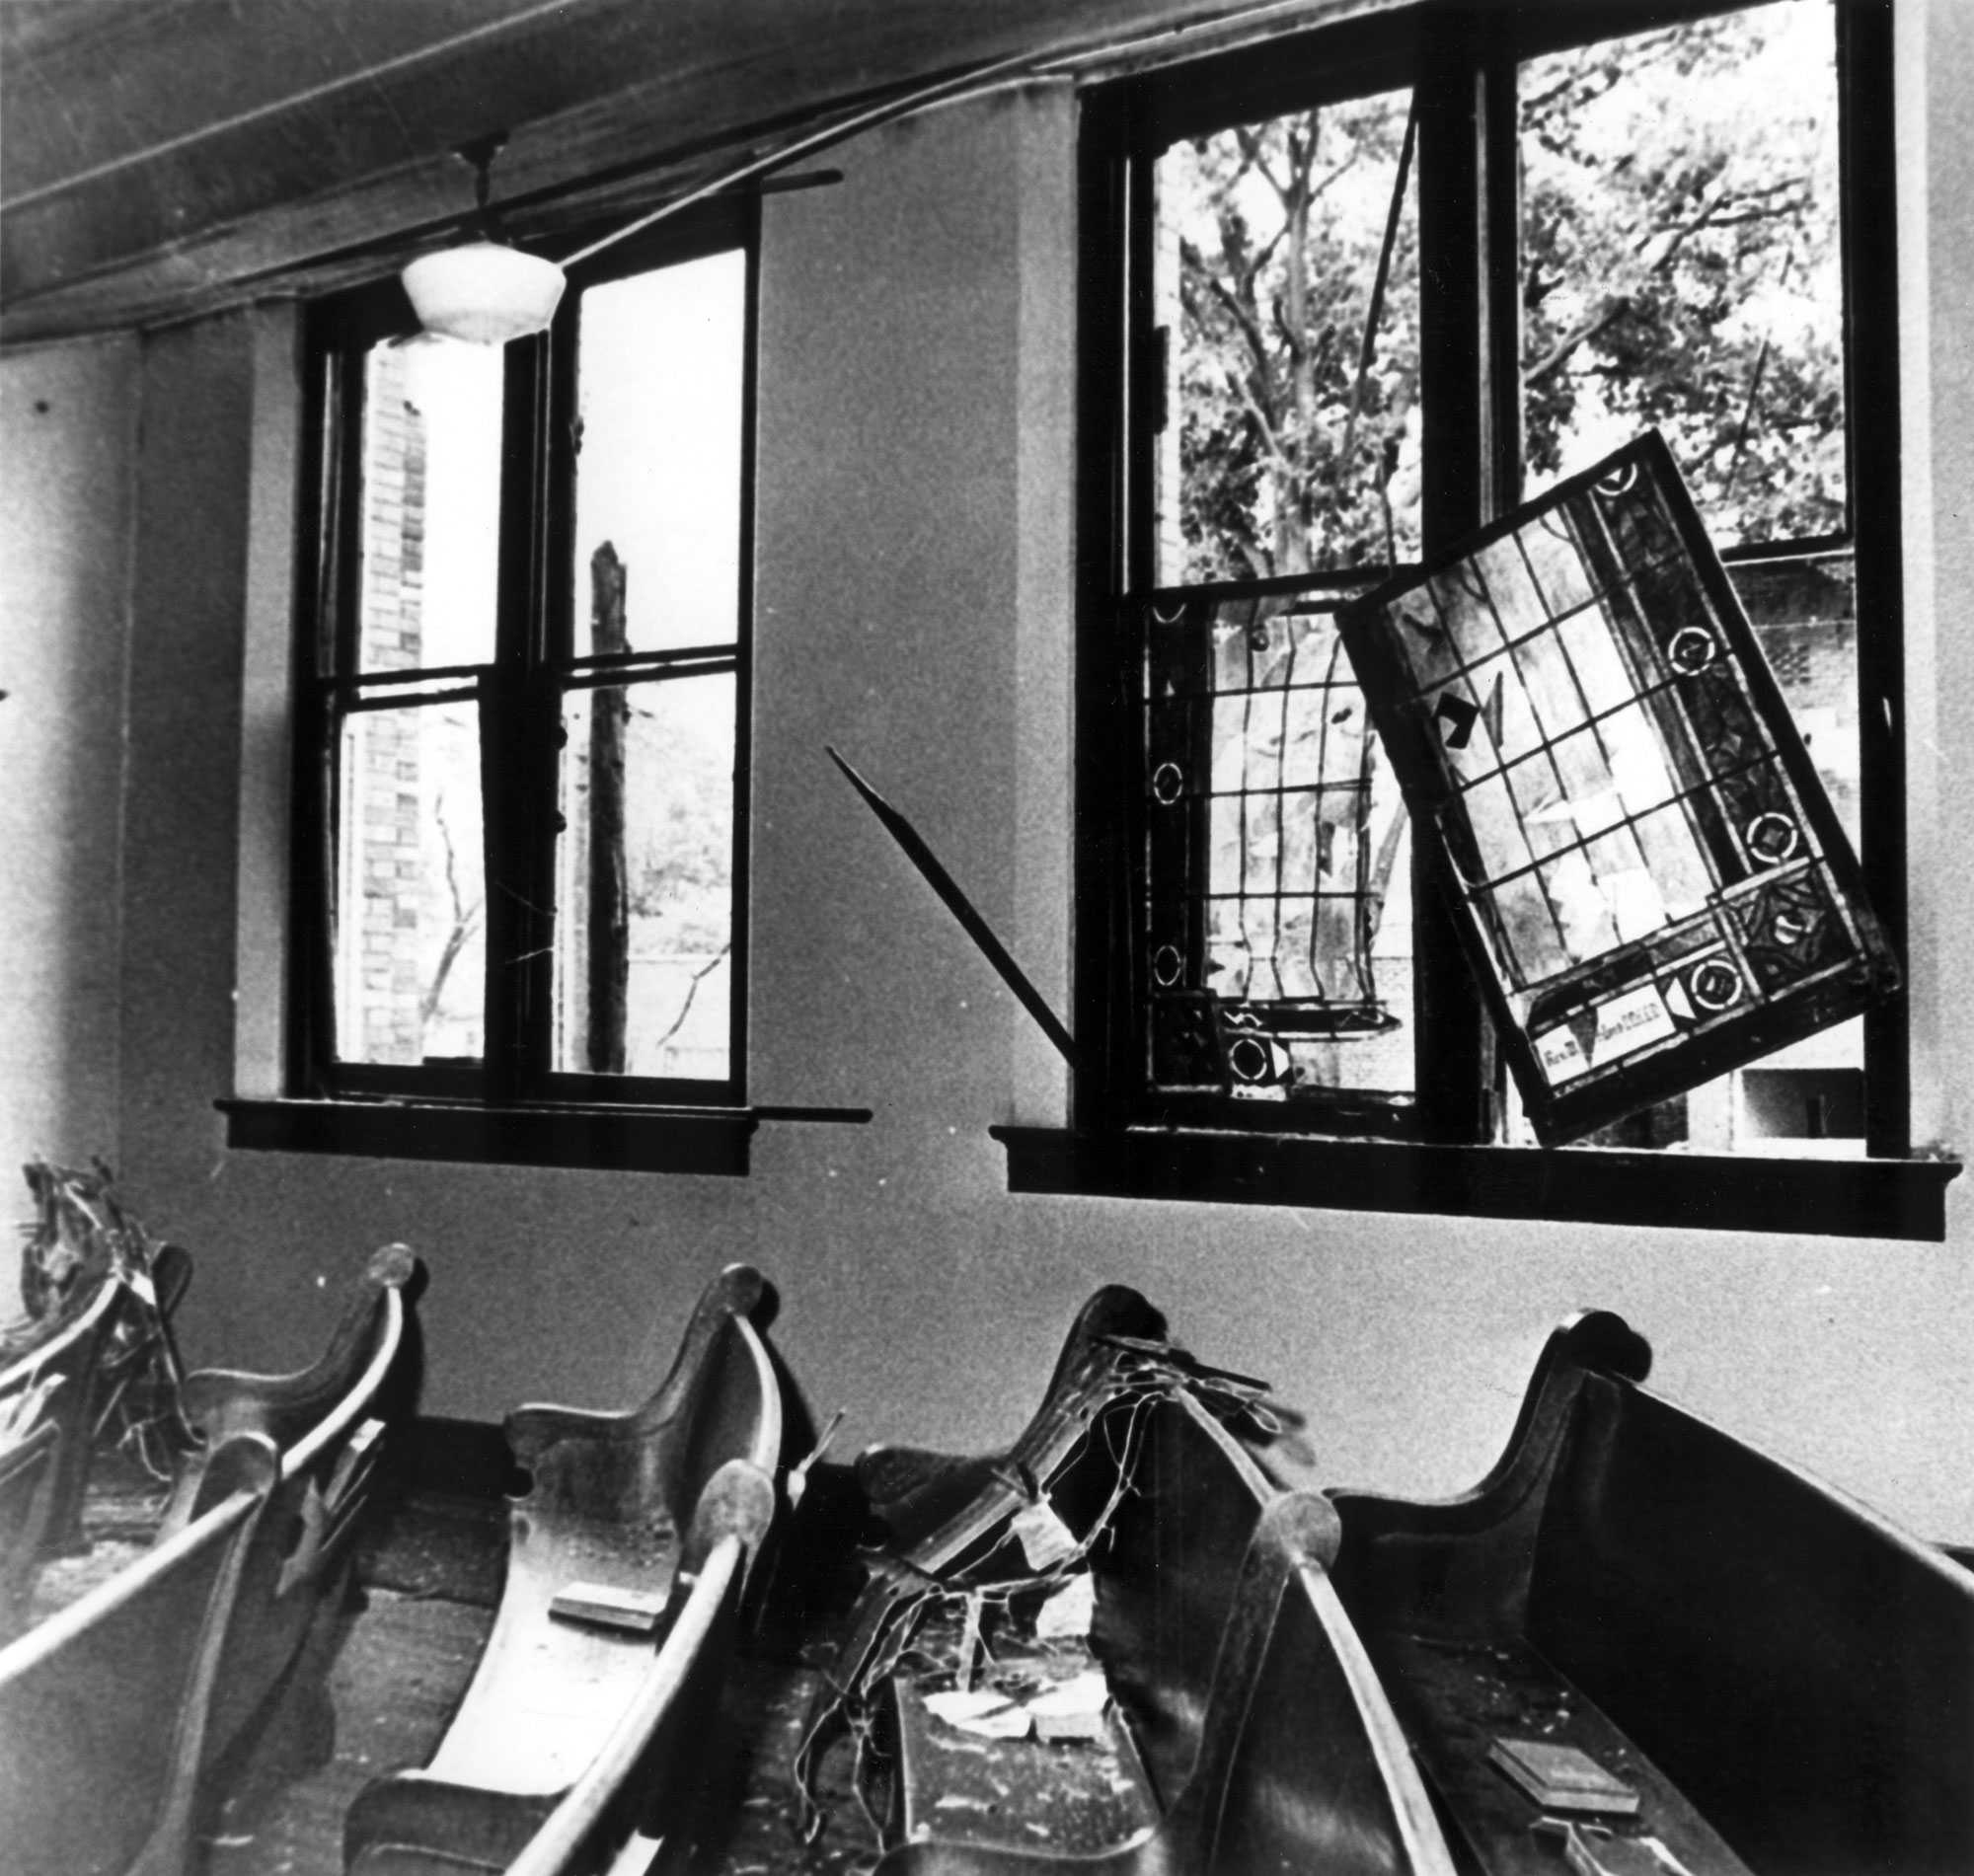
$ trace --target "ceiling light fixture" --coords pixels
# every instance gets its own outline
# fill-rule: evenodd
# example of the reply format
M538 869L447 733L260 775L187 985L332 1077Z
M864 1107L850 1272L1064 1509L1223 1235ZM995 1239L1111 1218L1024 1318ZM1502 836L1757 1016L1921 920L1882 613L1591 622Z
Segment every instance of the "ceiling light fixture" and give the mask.
M499 344L546 329L567 285L563 269L554 263L508 245L489 204L491 163L506 139L502 132L460 146L455 154L475 167L476 206L468 227L473 238L464 245L419 257L403 268L402 281L423 329L428 333L484 344Z

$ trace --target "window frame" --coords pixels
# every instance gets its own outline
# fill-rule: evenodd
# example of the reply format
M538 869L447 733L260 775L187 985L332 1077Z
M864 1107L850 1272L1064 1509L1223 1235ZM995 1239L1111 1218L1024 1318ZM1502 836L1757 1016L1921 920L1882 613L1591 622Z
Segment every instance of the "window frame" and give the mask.
M1136 1142L1197 1131L1203 1140L1191 1163L1206 1184L1186 1195L1383 1206L1375 1164L1386 1154L1396 1208L1424 1209L1413 1173L1442 1151L1497 1173L1450 1178L1459 1212L1487 1211L1486 1185L1511 1216L1632 1217L1643 1188L1618 1207L1595 1187L1621 1157L1662 1167L1660 1155L1492 1145L1498 1069L1449 919L1414 843L1419 1087L1412 1139L1347 1140L1382 1121L1343 1109L1324 1123L1230 1099L1218 1115L1179 1112L1145 1086L1133 890L1145 834L1132 755L1142 743L1132 612L1156 587L1152 476L1165 369L1152 336L1152 165L1176 137L1412 81L1419 96L1417 160L1421 271L1420 404L1427 463L1421 534L1426 558L1506 510L1520 474L1518 63L1534 55L1742 9L1731 0L1520 8L1513 17L1431 1L1108 83L1085 94L1078 184L1081 229L1076 708L1075 1025L1082 1042L1067 1145L1048 1130L1002 1128L1017 1190L1170 1188ZM1858 566L1860 794L1860 860L1870 897L1898 957L1905 958L1905 783L1891 9L1883 0L1839 0L1837 17L1850 541ZM1838 1162L1840 1185L1863 1163L1905 1161L1911 1150L1907 994L1903 987L1865 1017L1866 1162ZM1700 1221L1845 1231L1822 1200L1817 1207L1690 1206ZM1892 1236L1937 1236L1944 1226L1937 1188L1915 1222L1899 1204L1851 1208ZM1751 1170L1816 1163L1742 1154L1687 1157L1741 1190ZM1510 1167L1533 1156L1551 1163L1533 1182ZM1725 558L1774 559L1773 544Z
M488 664L462 668L478 700L487 872L485 1036L479 1064L385 1065L344 1062L334 1057L335 745L360 613L364 354L379 341L418 330L395 278L317 302L304 316L304 438L296 575L292 853L284 1100L225 1103L235 1145L742 1173L757 1111L746 1106L748 876L756 401L760 266L757 193L704 202L575 267L550 330L505 345L494 648ZM574 655L577 319L584 290L635 274L721 254L739 254L744 267L737 570L731 646L629 654L637 679L730 671L735 694L729 1076L716 1081L561 1071L554 1067L554 913L563 696L600 687L601 662ZM573 253L585 236L578 231L542 252ZM376 1125L379 1102L400 1118L395 1132Z

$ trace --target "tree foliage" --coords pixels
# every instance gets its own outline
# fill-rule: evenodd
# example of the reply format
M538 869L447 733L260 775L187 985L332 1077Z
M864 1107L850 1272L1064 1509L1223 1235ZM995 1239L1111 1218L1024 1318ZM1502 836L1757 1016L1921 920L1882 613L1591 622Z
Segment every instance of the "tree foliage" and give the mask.
M1381 345L1360 389L1359 352L1405 129L1406 101L1386 97L1311 111L1204 138L1178 149L1161 170L1168 219L1177 226L1181 328L1178 350L1179 516L1193 578L1259 577L1383 560L1406 516L1393 513L1393 482L1405 420L1416 391L1416 215L1402 217L1389 268Z
M1590 462L1646 426L1663 429L1719 542L1797 538L1841 530L1845 512L1836 112L1830 8L1816 0L1788 3L1546 56L1520 70L1521 262L1524 457L1530 488ZM1414 180L1393 233L1369 367L1359 378L1360 353L1392 206L1408 106L1401 95L1344 102L1177 145L1160 165L1162 211L1176 261L1177 489L1165 492L1184 549L1164 576L1197 580L1389 563L1418 552L1417 390L1419 263Z

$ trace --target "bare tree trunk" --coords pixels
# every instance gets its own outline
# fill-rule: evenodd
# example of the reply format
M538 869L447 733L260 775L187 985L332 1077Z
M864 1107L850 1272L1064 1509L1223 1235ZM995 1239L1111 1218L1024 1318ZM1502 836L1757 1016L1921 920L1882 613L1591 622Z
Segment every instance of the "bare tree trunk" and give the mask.
M628 1007L628 895L625 813L625 736L630 711L623 687L602 687L593 692L589 761L589 882L587 966L588 1061L592 1073L625 1073ZM607 540L592 555L592 651L601 656L627 651L626 607L628 569Z

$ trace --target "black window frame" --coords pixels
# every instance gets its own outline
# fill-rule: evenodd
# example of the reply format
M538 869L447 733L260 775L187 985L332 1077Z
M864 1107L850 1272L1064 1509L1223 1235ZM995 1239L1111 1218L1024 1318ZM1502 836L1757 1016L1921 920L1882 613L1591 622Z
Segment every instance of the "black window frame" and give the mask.
M1015 1189L1137 1193L1392 1209L1697 1223L1939 1237L1947 1168L1859 1197L1890 1161L1909 1168L1910 1051L1904 988L1865 1017L1866 1162L1834 1163L1797 1181L1805 1203L1771 1203L1777 1169L1809 1162L1705 1155L1719 1204L1696 1197L1667 1213L1649 1186L1661 1155L1493 1145L1497 1072L1478 994L1421 855L1415 851L1418 1092L1410 1127L1346 1098L1325 1120L1255 1101L1186 1109L1147 1088L1133 882L1144 843L1140 650L1131 609L1156 589L1152 479L1166 364L1154 332L1152 168L1174 140L1316 103L1414 84L1417 100L1425 556L1501 514L1518 485L1521 418L1516 65L1534 55L1742 9L1736 0L1624 0L1591 8L1548 2L1507 10L1427 0L1422 4L1107 83L1085 94L1079 163L1080 265L1076 737L1075 1012L1079 1053L1069 1131L1004 1127ZM1906 828L1891 6L1884 0L1841 0L1837 7L1850 534L1857 560L1862 866L1870 899L1900 959L1904 959Z
M486 866L486 1032L479 1063L368 1064L338 1060L334 1042L334 745L354 661L359 605L364 355L381 340L415 336L418 325L396 278L315 302L304 316L305 421L296 579L293 819L284 1101L226 1101L234 1145L718 1172L746 1170L746 1138L760 1114L746 1106L749 804L760 197L750 192L698 204L575 266L550 329L505 345L494 653L457 680L478 699ZM730 671L735 695L730 1075L710 1081L562 1072L553 1067L555 876L563 697L571 690ZM738 570L732 644L606 658L574 657L577 320L583 291L627 276L728 252L744 257ZM576 250L591 229L541 248L550 258ZM378 1104L392 1108L396 1125L379 1127Z

